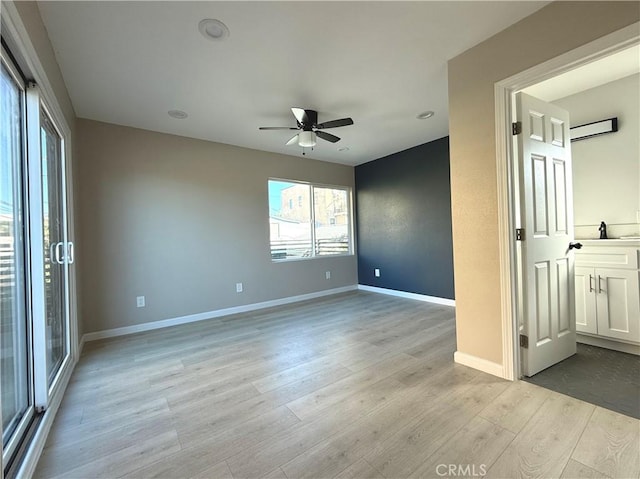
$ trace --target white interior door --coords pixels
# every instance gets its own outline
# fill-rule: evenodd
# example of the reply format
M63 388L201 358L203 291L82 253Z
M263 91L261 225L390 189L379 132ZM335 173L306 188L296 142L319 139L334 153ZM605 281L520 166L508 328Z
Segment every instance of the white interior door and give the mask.
M531 376L574 354L576 350L574 287L574 259L569 247L573 239L572 171L568 112L523 93L518 93L516 97L517 121L521 123L521 133L517 135L521 209L521 224L524 229L524 239L521 243L523 302L522 306L524 330L527 344L521 351L523 375Z

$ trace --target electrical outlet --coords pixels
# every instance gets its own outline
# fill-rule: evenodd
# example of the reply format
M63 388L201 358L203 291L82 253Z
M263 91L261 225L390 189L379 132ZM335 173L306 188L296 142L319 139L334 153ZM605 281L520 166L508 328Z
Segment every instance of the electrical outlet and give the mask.
M238 293L242 293L243 291L243 283L239 282L241 283L236 283L236 292Z
M145 307L145 296L138 296L136 299L136 303L138 308Z
M379 277L381 276L380 271L381 270L377 268L375 269L374 270L374 275L375 277Z
M331 273L330 271L326 271L325 276L328 281L331 277Z

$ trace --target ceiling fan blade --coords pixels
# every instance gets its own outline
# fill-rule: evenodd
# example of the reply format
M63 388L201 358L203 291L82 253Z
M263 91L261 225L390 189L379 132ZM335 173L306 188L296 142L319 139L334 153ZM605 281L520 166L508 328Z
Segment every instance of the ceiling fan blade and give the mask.
M294 107L290 109L292 110L292 112L299 124L304 124L308 122L308 117L305 109L299 108Z
M259 127L259 130L298 130L298 128L296 127Z
M286 144L286 146L298 145L298 136L300 135L296 135L290 139Z
M340 138L336 136L326 132L320 131L315 131L316 135L321 138L332 143L337 143L340 139Z
M346 126L353 125L354 123L352 119L350 118L344 118L340 119L329 121L316 125L316 127L320 129L331 128Z

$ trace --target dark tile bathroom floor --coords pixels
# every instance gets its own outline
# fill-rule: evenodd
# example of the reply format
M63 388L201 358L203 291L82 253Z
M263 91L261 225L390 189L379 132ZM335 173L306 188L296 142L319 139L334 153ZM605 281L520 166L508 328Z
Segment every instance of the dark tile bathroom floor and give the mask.
M615 351L578 343L577 348L577 354L531 377L523 380L549 389L635 418L640 419L640 356Z

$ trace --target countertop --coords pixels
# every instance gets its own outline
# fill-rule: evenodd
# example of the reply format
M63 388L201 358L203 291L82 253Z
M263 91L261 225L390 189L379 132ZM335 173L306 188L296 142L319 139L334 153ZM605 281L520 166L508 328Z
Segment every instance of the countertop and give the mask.
M615 239L580 239L576 238L575 241L581 242L581 243L586 246L640 246L640 238L626 239L628 238L620 239L621 238Z

